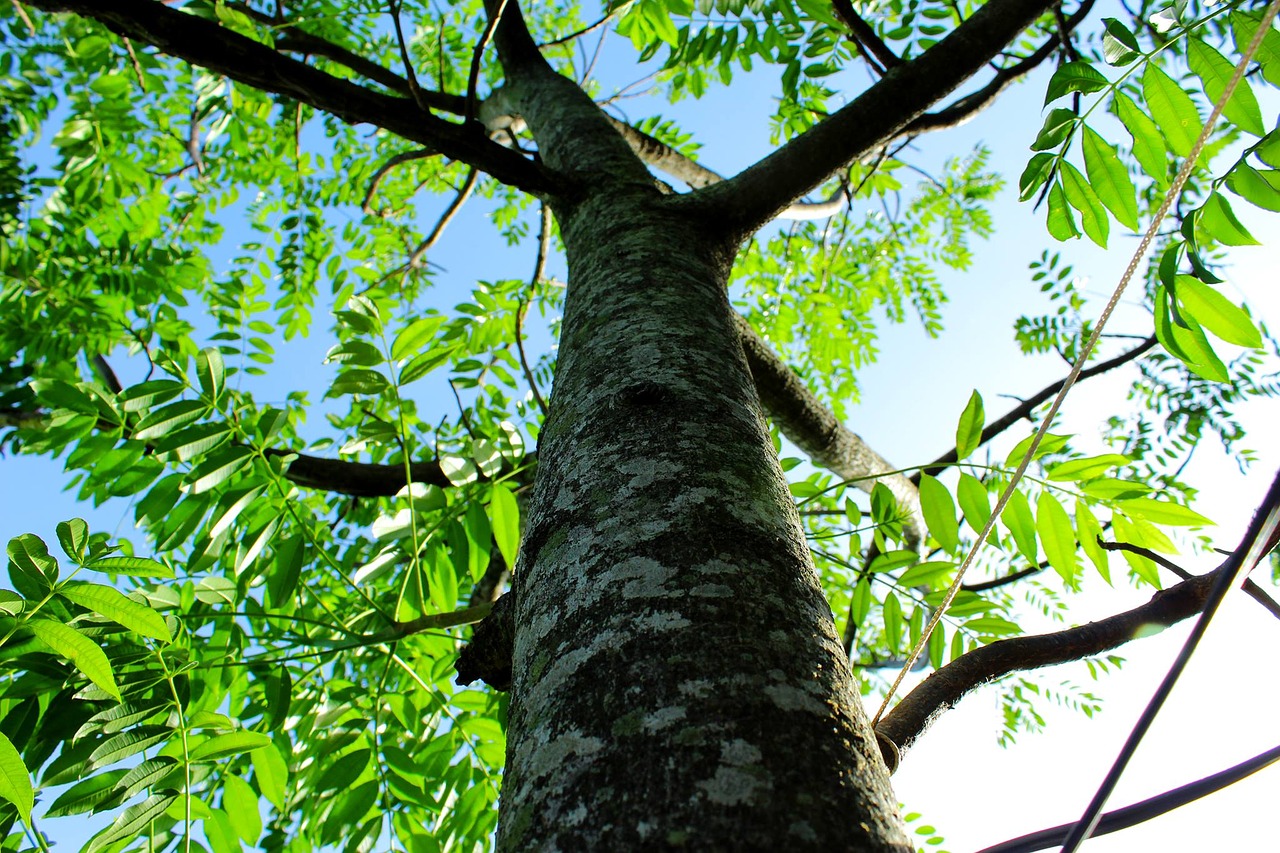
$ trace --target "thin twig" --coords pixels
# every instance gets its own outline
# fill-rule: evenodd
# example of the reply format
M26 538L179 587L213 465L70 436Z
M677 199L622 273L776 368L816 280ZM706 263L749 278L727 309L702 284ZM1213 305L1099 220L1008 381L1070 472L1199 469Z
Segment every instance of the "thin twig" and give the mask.
M544 202L541 206L541 225L539 245L534 271L528 288L529 298L520 297L515 315L515 325L514 334L520 362L534 398L545 418L549 411L547 404L540 391L527 359L522 340L522 324L525 312L535 289L542 280L545 270L549 249L551 226L551 212Z
M143 71L135 51L131 40L127 38L121 38L125 47L141 89L146 90L146 86Z
M1193 578L1192 574L1171 561L1146 548L1123 542L1107 542L1099 538L1098 543L1104 550L1129 552L1148 559L1173 573L1184 581ZM1280 620L1280 605L1257 584L1247 577L1240 588L1276 618Z
M464 125L470 124L476 114L478 80L483 54L499 23L507 5L507 0L500 0L497 9L488 19L484 30L480 39L473 51L469 72L466 105L464 116Z
M427 238L414 250L409 259L407 266L411 268L419 268L423 265L422 260L425 255L439 240L445 229L467 200L475 187L480 173L475 167L470 167L462 188L458 192L453 201L445 211Z
M860 51L876 71L881 74L902 63L902 59L883 42L871 26L857 14L849 0L833 0L832 4L833 10L849 30L852 41L858 46Z
M388 0L389 10L395 31L402 60L405 70L410 93L414 101L422 111L429 111L425 102L413 68L400 20L400 5L399 0Z
M392 157L377 170L370 182L369 186L362 202L362 209L366 214L375 215L370 203L381 181L392 169L404 163L435 156L438 152L428 148L421 148L413 151L403 152Z
M35 36L37 32L36 28L19 0L12 0L12 4L16 13L23 21L27 27L31 36Z
M539 49L546 49L562 45L588 34L605 25L612 18L613 12L604 16L595 22L577 31L565 36L538 45Z

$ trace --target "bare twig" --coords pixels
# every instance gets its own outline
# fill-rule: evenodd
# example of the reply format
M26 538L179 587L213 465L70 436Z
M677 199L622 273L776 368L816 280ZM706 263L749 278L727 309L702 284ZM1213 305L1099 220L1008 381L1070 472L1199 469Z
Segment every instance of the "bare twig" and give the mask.
M37 32L36 28L23 6L19 0L12 0L12 4L16 13L22 20L28 29L31 36L35 36Z
M605 25L612 17L612 12L602 17L593 23L579 30L567 35L543 43L538 45L539 49L551 48L565 44L588 34Z
M529 301L522 295L519 301L515 315L515 324L514 335L520 362L534 398L543 414L544 418L548 415L548 406L540 391L527 359L522 340L522 327L523 317ZM551 213L549 208L545 203L541 205L541 226L538 251L534 270L528 289L530 301L534 291L543 278L549 251L551 224Z
M421 110L427 111L428 107L425 102L415 74L400 20L400 5L399 0L387 0L390 14L397 39L400 54L405 70L410 95Z
M468 125L475 117L476 113L478 80L484 51L492 38L506 8L508 0L499 0L496 11L488 17L485 28L480 39L474 48L468 78L468 84L464 117L464 125Z
M419 268L423 265L422 261L427 252L438 242L445 229L468 199L478 180L479 172L475 167L471 167L462 186L429 235L412 253L407 264L410 268Z
M1105 551L1123 551L1139 555L1165 568L1183 580L1187 580L1195 576L1191 573L1164 557L1146 548L1123 542L1107 542L1099 538L1098 543ZM1280 620L1280 605L1270 595L1251 579L1246 578L1240 588L1276 618Z
M362 202L362 209L366 214L375 215L370 203L382 179L394 168L404 163L435 156L438 152L428 148L422 148L411 151L403 152L392 157L377 170L371 180L369 186Z
M145 91L146 87L143 71L135 51L131 40L127 38L121 38L124 45L136 77L139 83L140 88Z

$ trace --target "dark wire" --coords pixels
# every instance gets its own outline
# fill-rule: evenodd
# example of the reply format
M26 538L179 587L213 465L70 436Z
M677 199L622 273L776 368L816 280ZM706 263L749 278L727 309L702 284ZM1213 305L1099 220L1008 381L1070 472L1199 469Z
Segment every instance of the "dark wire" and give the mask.
M1107 813L1099 820L1094 835L1102 835L1128 828L1166 813L1224 788L1280 760L1280 745L1220 772L1139 802ZM1030 853L1062 844L1073 824L1064 824L1020 836L983 849L977 853Z
M1264 555L1268 545L1273 545L1280 519L1280 471L1276 476L1240 544L1222 566L1206 600L1205 606L1173 664L1147 705L1104 780L1084 813L1068 834L1062 848L1063 853L1074 853L1096 828L1105 804L1139 745L1184 669L1228 590L1234 585L1242 565L1251 557L1254 562L1248 565L1249 570Z

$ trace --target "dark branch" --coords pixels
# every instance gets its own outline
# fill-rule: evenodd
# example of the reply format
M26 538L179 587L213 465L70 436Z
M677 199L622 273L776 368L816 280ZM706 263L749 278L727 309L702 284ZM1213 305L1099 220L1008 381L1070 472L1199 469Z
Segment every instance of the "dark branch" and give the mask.
M913 61L898 65L849 104L733 178L690 195L688 202L720 216L729 235L741 238L775 217L777 213L824 181L848 162L863 156L903 131L910 122L978 71L1049 8L1054 0L991 0L945 38Z
M1183 580L1190 579L1193 575L1166 558L1146 548L1123 542L1108 542L1099 538L1098 543L1106 551L1126 551L1146 558L1165 568ZM1276 618L1280 620L1280 605L1270 595L1251 579L1246 578L1241 587L1244 592L1254 599Z
M1063 386L1065 379L1052 383L1030 397L995 421L983 428L979 444L984 444L1005 431L1024 418L1028 418L1036 408L1053 397ZM1155 346L1156 340L1154 335L1147 338L1138 346L1082 371L1076 382L1085 380L1117 368L1137 358ZM957 451L954 448L936 459L921 471L934 475L957 461ZM912 479L917 483L919 479L918 472Z
M879 37L871 26L857 14L849 0L833 0L832 5L837 17L848 27L853 40L874 67L878 64L877 70L887 70L902 64L902 59L889 48Z
M885 716L876 730L892 740L904 754L932 723L943 713L956 705L963 696L975 688L1008 674L1078 660L1120 647L1154 626L1166 627L1200 613L1220 569L1190 579L1158 592L1144 605L1099 621L1053 633L1006 639L981 647L958 658L930 675Z
M903 134L917 134L959 126L993 103L1007 87L1032 71L1053 54L1059 46L1059 38L1055 36L1047 41L1037 50L1013 65L999 70L985 86L955 101L943 109L919 116L907 125ZM1093 7L1094 0L1084 0L1074 14L1066 20L1065 31L1069 33L1085 19Z
M1229 786L1280 760L1280 745L1223 771L1139 802L1104 814L1090 837L1107 834L1145 822ZM985 848L977 853L1028 853L1062 845L1074 825L1074 822L1031 833Z
M284 95L353 124L368 123L437 150L443 155L478 167L502 182L536 194L546 194L555 189L551 177L535 163L485 137L420 110L412 100L370 90L280 54L269 47L209 21L168 7L154 0L31 0L31 5L52 12L68 11L97 21L120 36L151 45L161 51L264 91Z

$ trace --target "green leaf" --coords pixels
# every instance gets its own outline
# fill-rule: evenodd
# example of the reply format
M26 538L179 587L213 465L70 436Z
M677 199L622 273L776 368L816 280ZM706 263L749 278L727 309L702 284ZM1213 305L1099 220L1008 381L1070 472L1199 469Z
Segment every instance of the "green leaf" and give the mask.
M490 495L490 513L494 539L507 565L511 567L515 567L519 541L519 509L515 496L505 484L498 482L491 484Z
M7 736L0 732L0 796L14 805L23 821L29 823L34 801L34 793L30 775L19 753Z
M1061 165L1061 175L1067 201L1080 212L1082 226L1090 239L1102 248L1106 248L1109 232L1109 219L1103 204L1084 176L1069 162L1063 161Z
M949 561L931 561L918 563L910 567L899 576L898 584L903 587L909 587L929 586L937 589L945 587L956 567L956 563Z
M1112 103L1112 109L1123 124L1133 139L1132 151L1135 158L1144 171L1162 187L1168 184L1168 169L1167 150L1162 136L1156 124L1127 96L1117 92Z
M117 397L125 412L147 411L162 403L179 396L187 387L179 381L162 379L146 381L123 390Z
M70 581L59 587L59 593L70 600L120 624L142 635L171 643L172 638L163 617L150 608L127 597L114 588L95 583Z
M1027 201L1034 197L1045 183L1053 176L1056 158L1052 153L1043 152L1034 155L1029 161L1019 179L1019 201Z
M1269 211L1280 212L1280 171L1272 170L1259 171L1240 161L1227 176L1227 185L1235 193L1256 206Z
M70 559L78 564L82 562L88 543L89 534L88 525L83 519L74 518L68 521L61 522L57 525L56 530L59 542L64 552Z
M210 347L201 350L196 357L197 376L202 392L210 405L217 405L225 386L225 366L220 351L216 348Z
M882 552L873 559L869 566L870 572L877 573L893 571L916 563L920 556L916 551L905 549L896 549Z
M1213 288L1188 275L1177 275L1175 294L1185 311L1205 328L1224 341L1244 347L1258 348L1262 346L1262 336L1247 313Z
M1197 231L1207 233L1212 239L1226 246L1260 245L1236 217L1225 197L1214 191L1201 207L1195 219Z
M187 491L191 494L199 494L212 490L251 465L254 453L251 448L240 445L225 448L210 456L188 474Z
M1127 551L1120 552L1135 575L1154 587L1160 588L1160 581L1158 568L1155 563L1145 556ZM1141 545L1141 537L1132 522L1117 513L1113 513L1112 522L1115 540L1128 544Z
M126 801L146 789L158 785L180 765L174 757L162 755L142 762L130 769L118 782L117 786L121 793L121 800Z
M380 372L368 369L349 369L339 374L326 393L325 397L333 397L348 394L372 396L380 395L392 387L390 381Z
M161 725L139 726L108 738L95 748L90 756L90 762L93 767L104 767L138 754L154 745L162 743L177 734L177 730Z
M1160 129L1170 149L1180 157L1188 157L1203 125L1194 103L1180 85L1153 63L1149 63L1144 72L1142 82L1143 92L1152 116ZM1129 122L1122 118L1127 127Z
M249 753L254 770L254 776L261 794L281 812L285 809L285 793L288 776L288 768L283 758L274 746L268 746Z
M1076 459L1057 464L1047 470L1047 479L1053 481L1071 481L1088 480L1100 476L1111 468L1128 464L1132 461L1126 455L1112 453L1081 459Z
M1169 296L1162 284L1157 288L1154 303L1154 325L1157 338L1169 353L1182 361L1196 374L1212 381L1228 382L1228 375L1225 366L1209 344L1199 325L1190 317L1175 318L1169 305Z
M988 493L986 487L975 477L966 473L961 473L957 488L957 498L963 515L967 523L976 534L981 532L990 516L991 511Z
M1075 516L1079 541L1082 548L1105 582L1111 583L1109 568L1109 553L1099 545L1099 538L1102 533L1102 528L1089 508L1087 502L1078 498L1075 503Z
M1076 238L1080 236L1064 192L1061 180L1054 182L1049 192L1048 199L1047 228L1051 236L1060 241Z
M1209 101L1216 104L1224 92L1234 70L1233 65L1216 50L1198 38L1189 38L1187 42L1187 54L1189 67L1196 76L1200 78ZM1242 77L1223 110L1223 116L1241 129L1256 136L1263 136L1266 132L1258 103L1249 85L1247 77Z
M1122 225L1134 231L1138 230L1138 212L1135 188L1124 165L1120 160L1115 148L1109 144L1089 126L1084 125L1082 144L1086 171L1091 185L1100 200Z
M1054 108L1047 116L1036 138L1031 145L1031 150L1035 151L1044 152L1058 147L1071 136L1079 120L1074 111L1068 109Z
M1037 503L1037 530L1046 555L1051 565L1063 579L1069 588L1075 588L1078 584L1079 569L1076 557L1075 536L1070 517L1058 501L1047 489L1040 493Z
M1057 452L1067 445L1070 436L1046 433L1037 448L1032 461L1053 453ZM1009 468L1015 467L1020 464L1030 449L1035 437L1035 432L1017 443L1010 451L1004 462L1004 467Z
M351 787L361 776L368 764L372 752L367 748L360 748L347 753L337 758L321 775L315 785L315 790L319 792L327 792Z
M890 592L885 595L882 612L884 624L884 636L889 652L897 652L901 646L903 624L901 603L895 593Z
M384 363L385 359L380 351L374 345L362 340L350 340L335 345L329 349L324 359L324 363L339 363L370 367L378 366Z
M922 474L919 486L919 493L922 512L930 532L944 550L954 552L959 546L958 534L959 530L955 505L947 488L935 478L927 474Z
M1104 18L1103 50L1105 62L1113 66L1122 66L1127 65L1138 59L1141 53L1140 47L1134 35L1125 25L1115 18Z
M195 746L188 754L192 762L215 760L231 755L246 753L271 745L271 738L267 735L256 732L242 730L215 736Z
M1087 62L1074 61L1065 63L1056 69L1048 85L1044 102L1045 105L1066 95L1076 92L1087 94L1109 87L1110 81Z
M419 355L423 348L437 336L444 322L444 318L436 316L427 316L415 320L402 330L396 337L390 352L392 360L399 361L409 357L415 357Z
M145 558L129 556L114 556L101 558L90 562L86 567L104 573L140 577L171 578L176 577L172 568L160 562Z
M139 441L150 442L176 430L204 416L208 410L207 404L199 400L180 400L152 412L140 422L132 437Z
M956 440L957 460L961 461L968 457L981 443L981 436L985 421L985 414L981 395L974 389L959 419L956 430Z
M119 701L121 697L108 658L98 646L73 628L47 619L36 618L26 624L38 639L70 662L96 685Z
M1028 499L1023 492L1014 490L1002 513L1001 517L1013 537L1019 551L1032 565L1039 565L1035 520Z
M107 829L95 836L84 849L84 853L94 853L119 840L145 836L148 825L163 814L170 804L179 798L178 794L165 793L151 796L143 802L126 808Z
M232 827L241 840L250 845L255 845L262 832L262 821L259 808L259 798L248 783L238 776L226 775L223 781L223 799L222 803Z
M1153 522L1170 526L1213 526L1215 522L1188 508L1172 503L1151 498L1133 498L1117 501L1117 506L1127 514L1141 517Z
M231 440L235 436L230 424L222 422L196 424L173 432L153 443L156 454L173 453L179 461L188 462Z
M103 805L109 806L119 795L116 784L127 772L122 769L97 774L82 780L61 794L44 814L46 818L56 817L100 810Z
M1261 68L1263 78L1273 85L1280 87L1280 34L1270 25L1264 36L1258 52L1255 58ZM1242 54L1252 41L1260 22L1260 12L1247 13L1234 10L1230 15L1230 21L1237 52Z
M7 551L9 560L35 582L56 583L58 576L58 564L56 559L49 554L46 543L39 537L32 534L22 534L9 540Z

